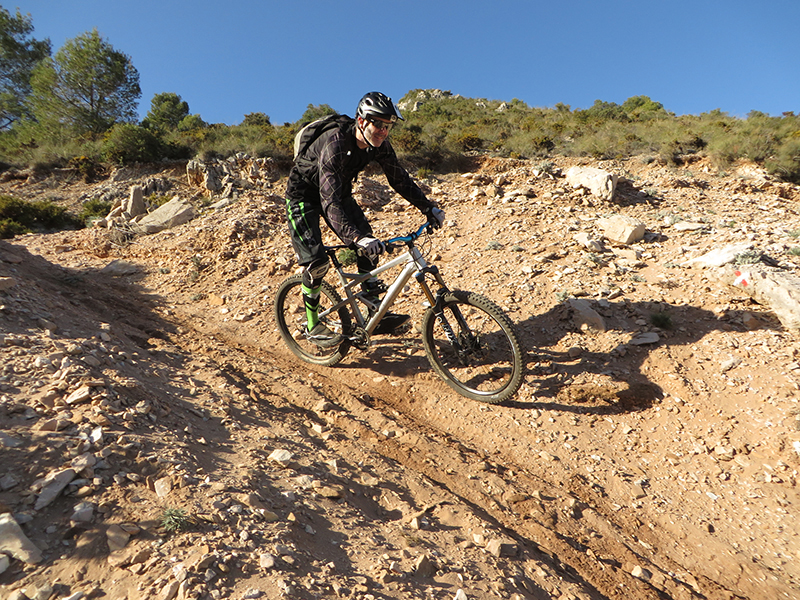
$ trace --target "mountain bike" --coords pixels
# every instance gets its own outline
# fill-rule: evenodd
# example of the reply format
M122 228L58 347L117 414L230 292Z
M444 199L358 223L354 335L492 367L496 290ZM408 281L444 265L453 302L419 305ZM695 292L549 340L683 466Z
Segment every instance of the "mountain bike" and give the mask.
M341 342L324 349L309 338L306 326L306 313L301 291L302 274L293 275L281 283L274 298L274 313L281 337L292 353L304 361L323 366L332 366L341 361L353 346L366 352L372 344L371 336L379 323L413 276L422 288L426 306L421 323L422 340L427 359L435 372L453 389L466 397L491 404L502 402L515 394L521 385L524 367L522 351L512 321L493 301L478 293L448 289L436 265L428 264L417 242L423 235L430 236L433 232L433 223L427 222L414 232L384 241L388 255L406 247L402 253L366 274L347 273L337 253L351 246L341 245L325 246L325 250L334 268L339 290L325 280L321 284L319 319L341 337ZM361 289L360 284L395 267L403 267L389 287L379 304Z

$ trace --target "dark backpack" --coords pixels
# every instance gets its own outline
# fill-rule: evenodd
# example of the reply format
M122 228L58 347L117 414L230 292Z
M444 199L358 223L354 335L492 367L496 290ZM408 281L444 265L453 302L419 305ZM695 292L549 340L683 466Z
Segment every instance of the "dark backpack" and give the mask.
M312 122L301 128L294 138L294 158L301 156L306 152L313 142L317 140L322 134L336 128L345 128L351 124L354 120L350 117L346 115L332 114Z

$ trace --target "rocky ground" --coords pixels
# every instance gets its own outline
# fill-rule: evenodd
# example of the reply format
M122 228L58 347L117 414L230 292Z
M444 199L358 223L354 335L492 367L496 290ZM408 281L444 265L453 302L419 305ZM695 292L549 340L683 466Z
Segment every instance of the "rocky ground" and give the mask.
M748 164L721 174L702 158L673 167L642 159L594 164L622 178L610 203L566 185L563 173L578 160L551 161L483 160L469 173L432 177L423 183L445 210L448 223L424 247L451 287L483 292L507 311L518 327L528 363L524 384L514 400L494 407L461 398L430 372L417 330L378 338L368 353L353 351L334 369L300 363L281 343L271 315L272 294L295 265L283 224L280 174L226 189L229 201L205 198L182 164L160 169L119 170L90 185L65 172L0 182L0 193L76 206L91 198L125 198L134 184L191 200L201 214L186 225L139 237L121 228L24 235L0 244L0 514L0 596L19 600L55 598L190 598L661 599L800 598L797 473L800 462L800 347L796 331L733 282L728 271L689 262L713 250L748 241L750 259L790 275L798 265L800 188L775 181ZM392 193L379 173L366 173L358 190L381 238L410 231L419 224L418 214ZM647 225L644 239L628 247L605 240L599 223L613 214L634 217ZM413 287L398 306L419 323L422 297Z

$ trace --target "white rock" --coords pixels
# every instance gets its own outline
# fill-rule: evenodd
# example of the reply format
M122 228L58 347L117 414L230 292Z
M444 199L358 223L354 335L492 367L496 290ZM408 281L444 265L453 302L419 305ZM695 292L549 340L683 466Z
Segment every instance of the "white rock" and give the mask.
M145 205L142 186L136 185L131 187L129 197L122 205L123 211L131 215L132 218L146 213L147 210Z
M587 232L581 232L573 236L573 239L578 243L587 249L593 252L600 252L603 250L603 246L602 241L591 238Z
M15 476L9 473L0 478L0 490L5 491L9 490L16 486L20 482Z
M293 454L289 451L284 449L276 449L269 455L269 459L279 463L284 466L288 465L293 458Z
M796 332L800 331L800 277L790 273L753 266L749 266L747 270L740 270L729 266L722 269L726 279L736 287L748 294L760 304L769 306L784 326L789 330Z
M737 256L753 248L752 244L748 242L743 242L714 249L698 257L695 257L682 263L683 266L693 267L694 266L703 268L718 267L733 262Z
M17 438L13 436L9 435L2 431L0 431L0 447L11 448L15 448L20 446L23 442Z
M593 309L587 300L582 299L570 298L569 304L573 311L573 317L582 329L587 329L601 332L606 331L606 325L602 316Z
M631 575L640 579L646 580L650 580L650 573L638 565L637 565L632 568Z
M567 184L573 188L584 187L588 189L594 196L610 201L613 197L618 179L616 175L597 168L590 167L572 166L565 174Z
M603 229L605 237L614 242L626 245L632 244L643 239L646 229L645 224L637 219L623 215L614 215L607 218L598 219L597 224Z
M0 554L7 554L17 559L29 564L35 564L41 561L42 557L41 550L32 543L24 533L14 518L10 513L5 513L0 516Z
M117 524L111 524L106 531L106 536L109 549L112 553L116 551L120 550L126 546L130 538L130 534Z
M177 580L172 580L164 586L159 594L158 598L161 600L173 600L177 595L180 584Z
M136 265L120 260L113 260L100 271L101 273L113 276L119 276L132 275L137 273L139 269Z
M272 554L268 553L261 553L259 556L259 566L264 569L271 569L275 566L276 562L275 558Z
M68 405L76 404L87 401L91 398L91 388L88 386L82 386L71 393L65 400Z
M74 511L70 519L70 521L78 523L91 523L94 516L94 504L89 502L82 502L74 506Z
M71 468L59 471L50 473L43 482L42 488L35 504L34 509L38 511L50 504L76 476L76 471Z
M96 464L97 460L95 456L91 453L87 452L76 457L71 461L70 465L77 473L85 469L93 467Z
M169 495L172 490L173 485L171 477L162 477L154 482L154 490L159 498L163 498Z
M645 332L630 340L629 344L638 346L639 345L644 345L653 344L659 342L660 338L658 334L654 332Z
M145 233L154 233L189 222L197 216L196 210L187 202L177 196L147 215L138 222L138 229Z
M678 231L688 231L699 230L708 226L704 223L694 222L688 222L682 221L676 223L672 225L672 228Z

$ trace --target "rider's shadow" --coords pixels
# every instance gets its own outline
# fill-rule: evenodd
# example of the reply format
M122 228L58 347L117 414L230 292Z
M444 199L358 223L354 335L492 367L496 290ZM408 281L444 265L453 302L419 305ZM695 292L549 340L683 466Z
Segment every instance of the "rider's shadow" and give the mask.
M781 324L770 315L765 318L748 319L748 328L741 324L744 316L753 316L750 310L730 310L721 315L697 307L656 302L610 302L601 308L590 300L591 305L603 315L607 331L624 332L619 344L607 352L553 350L566 335L581 331L568 304L558 304L545 313L535 315L517 324L519 336L527 355L528 361L525 383L529 393L520 393L503 405L508 407L602 415L622 414L646 410L664 398L664 390L647 376L643 367L650 354L661 348L680 347L695 344L712 331L728 331L735 334L756 328L781 330ZM641 334L643 318L659 338L655 343L636 345L630 343ZM664 327L653 329L650 320L660 323ZM731 357L717 356L721 363Z

